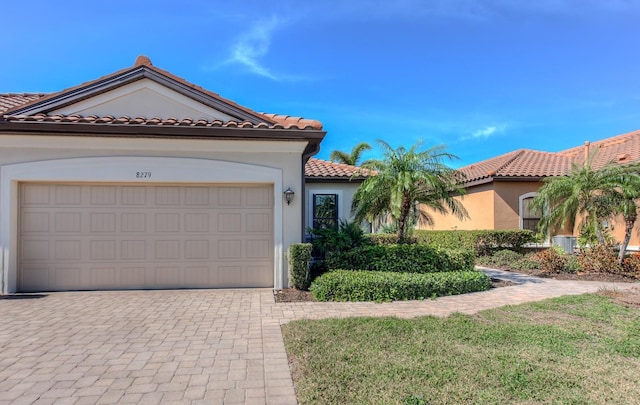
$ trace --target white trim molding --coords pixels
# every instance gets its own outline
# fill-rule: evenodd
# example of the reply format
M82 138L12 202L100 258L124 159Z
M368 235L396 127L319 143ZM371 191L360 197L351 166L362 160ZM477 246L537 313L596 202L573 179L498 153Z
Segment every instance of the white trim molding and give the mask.
M0 291L5 294L16 292L17 286L18 242L18 199L19 183L32 181L51 182L129 183L134 184L178 183L207 183L211 184L238 183L265 183L273 185L274 206L274 289L283 288L285 270L283 248L283 202L281 196L283 177L282 169L251 164L204 159L159 157L124 156L59 159L5 165L0 168L0 236L2 268L0 284ZM140 172L150 173L151 177L141 178L136 175Z
M523 230L523 202L525 199L532 198L538 195L538 192L529 192L519 196L519 209L518 213L519 221L519 229Z

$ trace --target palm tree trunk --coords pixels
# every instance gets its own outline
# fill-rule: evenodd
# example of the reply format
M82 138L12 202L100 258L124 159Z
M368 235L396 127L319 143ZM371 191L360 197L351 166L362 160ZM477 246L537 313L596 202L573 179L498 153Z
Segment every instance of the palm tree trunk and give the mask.
M595 214L596 213L591 213L590 215L592 219L593 225L595 229L596 235L598 242L599 245L604 245L604 242L605 243L601 225L600 222Z
M398 219L398 243L404 243L406 236L406 230L407 220L409 216L411 208L411 199L406 194L403 198L401 207L400 211L400 215Z
M636 220L629 218L625 218L625 234L623 242L622 242L618 256L618 264L622 264L626 250L630 241L631 236Z

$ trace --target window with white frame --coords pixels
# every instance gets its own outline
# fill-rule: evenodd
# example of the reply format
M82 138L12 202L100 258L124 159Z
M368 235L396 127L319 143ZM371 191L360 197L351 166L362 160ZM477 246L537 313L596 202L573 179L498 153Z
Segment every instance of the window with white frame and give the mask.
M530 230L534 232L538 232L538 223L540 222L541 214L540 210L532 208L532 202L537 193L533 192L522 195L519 198L519 209L520 225L520 229Z

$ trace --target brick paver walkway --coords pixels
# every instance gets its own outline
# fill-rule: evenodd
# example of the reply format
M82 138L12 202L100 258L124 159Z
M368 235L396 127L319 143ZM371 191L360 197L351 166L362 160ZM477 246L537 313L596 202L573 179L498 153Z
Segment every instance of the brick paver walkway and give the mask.
M470 314L485 309L543 299L562 295L595 292L602 288L626 289L635 286L630 284L544 280L494 271L492 275L515 278L522 284L479 293L421 301L385 303L289 303L275 304L271 290L202 290L51 293L40 296L16 296L0 300L0 404L113 404L117 403L254 404L295 404L296 400L279 325L295 319L358 316L397 316L406 318L427 315L445 316L456 311Z

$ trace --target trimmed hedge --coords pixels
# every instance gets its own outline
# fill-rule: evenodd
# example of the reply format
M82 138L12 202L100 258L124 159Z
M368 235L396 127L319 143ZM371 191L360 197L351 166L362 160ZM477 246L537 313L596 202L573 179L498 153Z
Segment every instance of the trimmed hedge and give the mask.
M470 271L474 269L474 262L475 258L472 251L468 251L448 249L442 249L430 246L418 244L404 245L385 245L363 246L329 256L326 261L328 269L365 270L411 273L427 273L461 271Z
M319 277L312 283L310 290L317 301L375 301L412 300L482 291L489 289L491 285L490 278L482 272L476 271L464 271L423 274L398 273L373 271L333 270Z
M467 231L465 230L443 231L414 230L413 235L419 243L426 244L443 248L453 248L473 250L478 256L491 254L494 251L508 248L517 251L522 251L525 244L532 243L537 241L536 235L532 231L526 230L477 230Z
M366 235L373 244L380 245L385 245L398 244L399 240L397 234L392 234L383 233L379 234L368 234ZM413 244L418 242L418 238L412 236L406 238L405 243L409 244Z
M288 259L289 257L289 267L291 278L291 284L294 288L304 290L308 289L311 282L310 265L312 248L312 244L306 243L302 243L298 244L294 244L290 245Z

